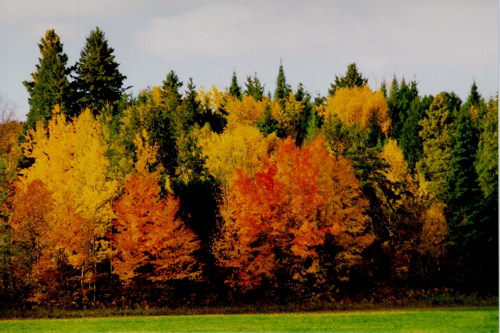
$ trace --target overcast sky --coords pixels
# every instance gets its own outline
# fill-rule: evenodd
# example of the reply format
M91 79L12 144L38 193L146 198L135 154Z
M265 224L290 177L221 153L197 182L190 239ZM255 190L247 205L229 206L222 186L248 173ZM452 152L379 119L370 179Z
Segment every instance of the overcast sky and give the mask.
M177 1L147 0L94 0L78 1L58 0L32 1L0 0L0 93L17 104L17 119L24 120L29 109L27 92L21 81L29 80L40 55L37 44L48 29L54 29L60 37L71 66L75 63L90 31L97 26L104 31L110 46L114 48L120 71L127 76L126 86L131 85L134 96L148 86L160 85L171 69L186 83L191 76L197 87L215 85L221 88L229 86L234 69L242 86L247 76L256 73L267 91L273 91L281 58L286 77L293 89L301 82L312 95L325 95L335 76L345 74L348 64L355 62L373 90L378 88L383 79L390 82L395 74L398 79L417 80L420 94L436 94L442 91L453 91L465 100L474 79L483 97L495 95L499 85L499 15L498 0L379 0L303 1L299 0L277 1L242 0L212 1L191 0Z

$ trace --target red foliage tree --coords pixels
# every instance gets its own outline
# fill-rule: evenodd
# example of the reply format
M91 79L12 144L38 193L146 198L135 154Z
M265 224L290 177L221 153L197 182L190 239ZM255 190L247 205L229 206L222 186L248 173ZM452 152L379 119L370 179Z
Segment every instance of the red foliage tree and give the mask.
M343 259L350 265L359 257L360 252L374 239L365 233L366 218L363 213L367 202L361 198L360 186L354 175L350 163L342 157L333 159L326 150L323 137L319 135L312 143L304 148L298 148L290 138L280 143L275 154L267 160L254 177L248 175L242 170L237 171L234 181L230 188L229 203L221 207L223 222L219 239L215 243L214 252L221 266L231 269L233 273L227 282L234 286L240 287L243 291L254 288L260 284L264 278L273 278L278 271L293 280L302 281L312 275L318 278L321 272L318 248L324 244L327 235L331 235L340 249L335 255Z

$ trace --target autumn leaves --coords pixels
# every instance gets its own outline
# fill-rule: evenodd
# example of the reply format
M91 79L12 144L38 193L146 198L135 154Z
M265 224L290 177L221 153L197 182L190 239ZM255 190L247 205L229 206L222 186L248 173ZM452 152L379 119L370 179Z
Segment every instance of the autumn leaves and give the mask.
M327 235L334 236L328 240L338 244L342 250L351 254L359 254L371 241L371 236L366 235L366 218L363 214L366 203L361 197L359 183L354 176L349 162L341 157L334 159L326 152L323 138L319 136L311 144L303 148L297 147L291 137L279 142L274 153L263 161L254 175L242 169L236 170L230 186L227 203L220 208L223 221L220 235L215 244L216 257L223 266L233 268L232 273L227 282L245 289L251 289L260 283L263 278L268 278L278 283L275 277L278 272L286 272L287 279L302 281L311 278L319 281L324 273L320 264L321 259L318 250L327 240Z
M122 167L121 175L111 171L105 134L109 129L87 109L74 119L68 121L56 108L46 127L41 123L30 132L23 146L26 155L34 163L22 171L13 200L12 224L14 243L28 249L23 254L33 267L61 261L72 267L81 283L94 283L99 273L97 266L110 261L110 273L115 274L125 283L142 280L161 281L199 278L203 269L195 254L201 249L198 237L178 216L179 202L172 194L161 190L162 169L157 160L158 144L151 144L150 135L146 129L136 132L131 160L123 165L134 164L133 168ZM299 281L310 279L321 280L325 272L320 266L325 254L319 249L328 241L339 248L338 257L349 258L354 264L363 250L374 238L367 234L364 210L367 203L362 197L360 185L347 158L329 155L322 135L303 147L298 147L292 138L280 139L274 134L265 137L253 124L261 115L265 106L251 97L240 100L227 96L228 127L221 133L210 132L209 126L201 129L198 142L209 174L221 184L219 229L213 241L211 250L219 266L228 272L226 283L243 292L258 287L264 279L277 283L277 274L288 274L287 278Z

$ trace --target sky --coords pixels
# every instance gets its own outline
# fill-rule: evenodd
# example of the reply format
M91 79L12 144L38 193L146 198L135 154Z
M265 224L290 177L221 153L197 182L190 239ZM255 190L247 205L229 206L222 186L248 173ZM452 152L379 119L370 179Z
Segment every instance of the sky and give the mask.
M190 77L198 88L215 85L222 89L230 85L232 73L236 72L239 84L243 87L247 76L256 74L267 90L273 93L281 60L287 81L295 91L300 82L312 96L325 95L336 76L344 75L349 64L355 62L372 89L377 90L383 81L390 83L395 74L398 80L417 81L420 95L437 94L442 91L454 92L465 101L474 80L484 98L495 96L499 86L499 0L307 0L265 0L175 1L153 0L91 0L81 1L59 0L0 0L0 95L16 105L16 119L24 121L29 110L28 93L22 82L30 79L40 55L37 45L47 29L53 29L60 37L69 58L68 65L73 65L78 61L87 36L96 26L101 29L112 48L121 73L127 76L123 86L132 86L130 92L135 96L143 89L161 84L172 69L186 85Z

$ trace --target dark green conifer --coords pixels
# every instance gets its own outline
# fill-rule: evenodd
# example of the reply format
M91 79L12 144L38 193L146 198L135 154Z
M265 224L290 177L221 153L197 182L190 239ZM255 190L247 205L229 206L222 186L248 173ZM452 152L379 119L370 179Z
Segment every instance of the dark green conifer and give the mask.
M405 122L401 130L401 134L399 138L399 144L403 152L405 158L411 170L415 168L417 161L421 158L423 146L423 141L419 134L422 129L419 123L425 116L425 111L428 110L433 100L433 96L426 96L421 99L417 96L410 105Z
M334 95L336 90L342 88L351 88L356 86L361 87L367 83L368 79L363 77L361 73L357 69L356 63L353 63L349 65L346 73L344 77L339 77L335 74L335 81L332 85L331 83L331 87L328 91L330 96Z
M288 96L291 92L291 86L287 84L286 79L283 68L282 62L280 60L280 65L276 83L276 87L274 95L274 100L283 100L288 97Z
M75 94L76 110L72 110L76 114L80 113L83 108L89 107L94 114L100 114L104 107L109 107L115 113L122 95L127 88L123 88L123 82L126 78L118 69L119 65L115 60L114 49L109 46L103 31L96 27L86 39L86 44L81 51L79 60L73 68L75 72L73 85L73 89Z
M446 201L447 181L451 170L450 163L452 158L453 138L453 124L455 120L456 111L460 106L460 100L455 94L443 92L436 96L426 113L426 117L418 123L422 128L419 134L423 141L423 152L422 159L416 164L419 171L423 172L427 180L431 181L430 191L441 201Z
M68 70L66 66L68 58L63 52L63 46L58 35L52 30L48 30L38 45L40 50L41 56L39 63L36 67L36 72L31 74L34 81L24 81L23 84L28 89L30 110L27 116L27 120L23 128L23 133L26 133L30 128L34 128L40 119L45 123L52 117L52 111L56 105L60 106L62 113L66 111L67 104L69 96L69 83L67 77Z
M245 84L246 88L244 92L244 95L248 96L252 96L256 101L261 101L264 94L264 86L266 85L261 85L261 83L257 76L256 72L253 77L253 79L251 76L247 76L247 81Z
M278 123L275 119L272 118L270 106L266 105L261 117L256 123L257 128L266 136L274 132L275 133L279 136L281 134L279 130Z
M239 99L241 99L242 94L241 92L241 88L238 84L236 73L237 72L233 71L233 74L230 87L229 88L229 94Z

